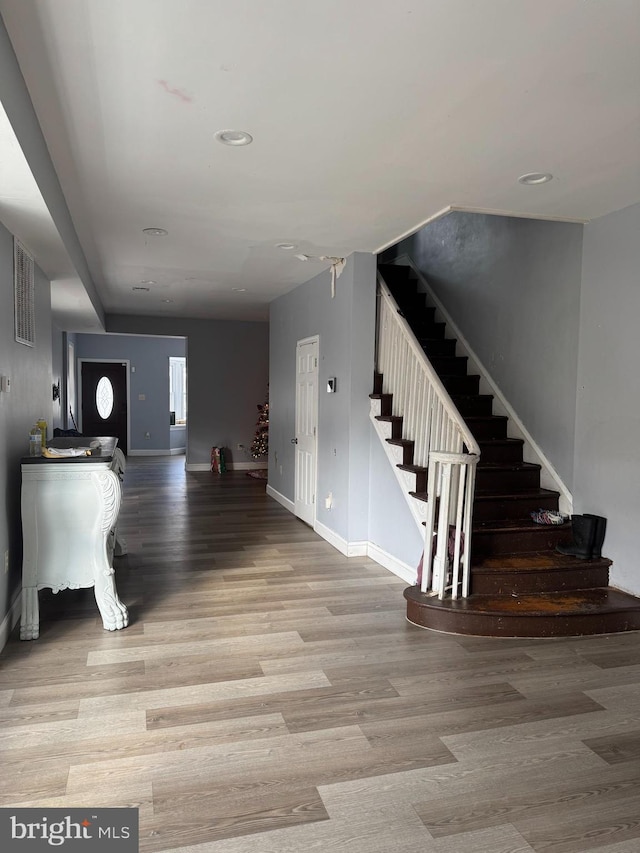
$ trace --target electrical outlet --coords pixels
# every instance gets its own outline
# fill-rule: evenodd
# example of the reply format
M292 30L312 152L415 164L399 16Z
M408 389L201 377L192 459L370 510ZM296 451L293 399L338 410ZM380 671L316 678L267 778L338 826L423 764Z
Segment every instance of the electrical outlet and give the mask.
M4 571L6 575L9 571L9 549L5 550L4 561Z
M325 499L325 508L328 510L332 509L333 505L333 496L331 492L330 492Z

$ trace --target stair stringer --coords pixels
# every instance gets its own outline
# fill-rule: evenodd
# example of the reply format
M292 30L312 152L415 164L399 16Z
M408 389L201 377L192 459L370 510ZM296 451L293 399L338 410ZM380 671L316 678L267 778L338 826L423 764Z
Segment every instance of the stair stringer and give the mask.
M415 474L402 470L396 466L402 463L402 448L388 443L386 439L391 438L391 425L387 422L380 421L375 418L381 414L381 401L373 398L370 402L370 418L376 433L380 440L385 453L390 463L396 479L400 486L405 499L422 537L424 537L425 528L423 524L426 520L427 516L428 503L412 497L408 492L415 491Z
M447 329L457 341L456 354L466 356L468 360L468 373L480 374L480 392L493 395L494 414L508 416L508 438L520 438L524 441L523 454L523 461L541 465L540 484L542 488L559 492L559 510L570 516L573 512L573 496L551 462L529 432L463 334L431 287L423 274L408 254L402 254L387 263L399 266L407 266L416 274L418 291L426 293L431 303L435 306L439 321L446 323Z

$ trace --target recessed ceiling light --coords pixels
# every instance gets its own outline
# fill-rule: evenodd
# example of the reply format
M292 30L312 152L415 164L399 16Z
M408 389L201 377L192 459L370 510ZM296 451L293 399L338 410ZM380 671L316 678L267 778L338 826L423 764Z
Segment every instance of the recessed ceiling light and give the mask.
M245 288L240 288L234 287L231 289L235 292L246 292L247 289Z
M164 298L163 303L170 304L168 303L173 303L173 300L171 299L165 299Z
M133 286L132 289L134 291L140 291L147 292L151 289L147 286Z
M523 175L518 178L518 182L525 185L537 185L547 183L553 179L553 175L550 173L540 173L535 172L529 173Z
M154 280L142 280L141 279L140 284L145 285L151 285L156 284L156 281Z
M143 233L149 236L167 236L168 231L162 228L155 227L143 228Z
M280 242L282 243L277 243L276 246L278 248L287 251L296 249L296 245L292 243L284 242Z
M250 144L253 140L252 135L245 131L228 129L219 131L214 134L214 139L223 144L233 146L244 146Z

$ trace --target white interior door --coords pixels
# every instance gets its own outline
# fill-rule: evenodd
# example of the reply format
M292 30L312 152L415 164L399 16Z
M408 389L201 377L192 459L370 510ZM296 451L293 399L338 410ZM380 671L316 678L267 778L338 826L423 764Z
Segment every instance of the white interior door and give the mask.
M315 518L318 393L318 361L319 341L317 336L297 342L296 348L296 391L295 436L293 440L295 444L295 514L304 521L313 526Z

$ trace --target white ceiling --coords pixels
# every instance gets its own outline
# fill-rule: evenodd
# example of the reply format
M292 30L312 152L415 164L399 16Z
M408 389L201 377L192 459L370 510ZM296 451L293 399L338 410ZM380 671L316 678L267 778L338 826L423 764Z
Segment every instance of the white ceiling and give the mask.
M587 220L640 201L640 2L633 0L207 0L0 0L0 11L12 41L98 292L107 312L265 320L269 301L324 269L322 262L301 263L292 254L344 256L354 251L377 251L447 207ZM250 131L255 141L245 148L226 147L213 140L215 132L226 127ZM43 245L42 263L54 279L73 281L68 269ZM517 182L518 175L534 171L552 172L555 180L543 186L525 187ZM168 237L145 238L143 227L165 227ZM142 281L154 280L148 293L131 291ZM292 241L298 249L287 253L274 244ZM4 188L0 193L0 219L6 209Z

